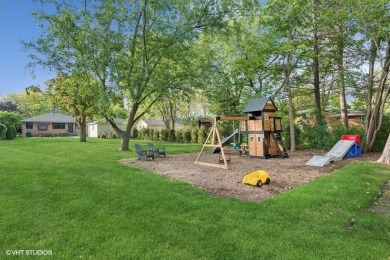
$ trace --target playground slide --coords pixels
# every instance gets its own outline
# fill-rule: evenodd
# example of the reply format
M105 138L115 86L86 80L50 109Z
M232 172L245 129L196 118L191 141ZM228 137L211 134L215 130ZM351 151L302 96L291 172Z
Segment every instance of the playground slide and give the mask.
M224 146L232 142L232 138L233 139L238 137L239 129L235 129L235 131L230 135L226 137L221 140L222 144L222 146ZM219 153L220 151L220 147L216 147L215 149L214 147L213 153Z
M343 158L355 143L355 141L343 140L339 140L334 147L324 156L313 156L306 164L306 165L311 166L323 167L324 166L329 164L329 163L342 160Z

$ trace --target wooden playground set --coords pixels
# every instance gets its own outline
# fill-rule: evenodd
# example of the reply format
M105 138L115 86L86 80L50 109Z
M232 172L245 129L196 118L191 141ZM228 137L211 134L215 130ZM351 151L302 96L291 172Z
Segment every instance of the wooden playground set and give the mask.
M217 116L208 136L194 164L216 167L227 170L229 160L227 159L224 147L231 144L232 140L239 140L233 144L234 149L238 150L240 154L244 153L250 157L267 159L273 157L288 158L287 151L283 143L281 135L282 130L281 117L275 116L277 109L273 101L270 97L252 99L243 110L244 116ZM231 135L221 139L217 124L218 121L239 121L239 127ZM201 161L202 154L207 147L213 148L212 154L219 153L219 163L213 163ZM246 135L247 143L240 143L241 135Z

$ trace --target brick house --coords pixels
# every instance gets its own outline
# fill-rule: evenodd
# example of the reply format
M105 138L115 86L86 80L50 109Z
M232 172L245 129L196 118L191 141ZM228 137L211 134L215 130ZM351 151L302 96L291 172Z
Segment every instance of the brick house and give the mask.
M34 117L21 120L22 126L22 136L29 137L35 137L54 136L56 135L61 136L78 135L79 128L73 117L62 114L56 113L46 113L48 114L41 115Z

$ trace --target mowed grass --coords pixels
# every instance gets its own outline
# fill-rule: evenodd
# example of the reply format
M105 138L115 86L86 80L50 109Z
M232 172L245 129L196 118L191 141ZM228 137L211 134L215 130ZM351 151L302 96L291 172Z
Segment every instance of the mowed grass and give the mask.
M6 250L51 250L54 259L132 259L137 258L172 259L390 259L390 217L388 213L373 212L369 207L378 195L382 185L390 180L390 168L379 164L362 162L347 166L305 185L288 191L273 198L258 203L222 198L210 195L204 190L145 171L128 167L117 162L122 158L136 157L135 152L122 152L118 150L120 141L116 139L88 139L88 143L81 143L75 138L30 138L0 142L0 259L7 258ZM156 143L166 147L168 154L199 151L202 146L161 143ZM145 146L147 142L135 141ZM17 258L32 258L25 255Z

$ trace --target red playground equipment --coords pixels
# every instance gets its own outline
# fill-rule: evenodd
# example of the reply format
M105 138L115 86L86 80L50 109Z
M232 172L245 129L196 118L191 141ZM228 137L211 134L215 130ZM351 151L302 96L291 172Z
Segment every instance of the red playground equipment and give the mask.
M341 140L337 142L331 150L324 156L313 156L305 165L312 166L322 167L326 165L343 159L344 158L357 157L362 155L360 143L360 135L350 135L346 134L341 136Z
M346 134L341 136L341 140L346 140L353 141L355 142L345 155L344 158L357 157L361 156L362 154L360 143L360 135L350 135Z

